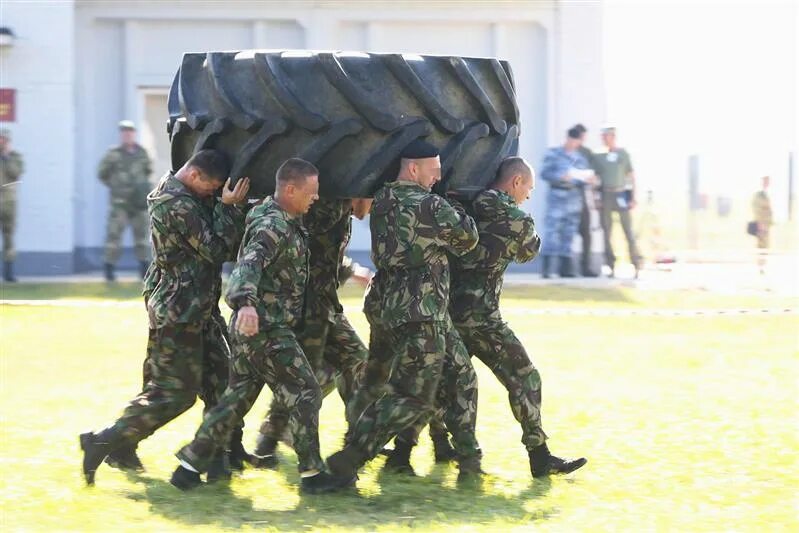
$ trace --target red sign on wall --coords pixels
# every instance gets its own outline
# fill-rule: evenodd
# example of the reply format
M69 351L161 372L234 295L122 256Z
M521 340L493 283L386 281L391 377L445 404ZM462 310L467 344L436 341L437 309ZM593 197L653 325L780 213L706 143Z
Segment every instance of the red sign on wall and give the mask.
M16 89L0 88L0 122L15 122L15 112L16 110L15 101Z

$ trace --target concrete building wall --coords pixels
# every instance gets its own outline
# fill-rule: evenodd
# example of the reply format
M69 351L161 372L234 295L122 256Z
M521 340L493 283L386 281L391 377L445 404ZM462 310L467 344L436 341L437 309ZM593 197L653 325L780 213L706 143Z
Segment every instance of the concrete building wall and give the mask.
M77 0L40 7L63 31L40 30L46 35L31 37L40 48L25 52L37 56L40 63L27 69L53 73L61 92L48 105L56 106L60 128L68 127L71 134L59 136L58 149L51 157L63 176L56 181L61 198L49 200L60 218L36 216L42 207L26 190L19 216L27 224L19 234L20 251L74 251L74 266L79 270L99 268L108 206L107 191L96 178L97 165L104 152L117 141L116 123L125 117L140 123L140 140L157 162L153 182L166 170L168 156L164 123L166 94L184 52L252 48L304 48L492 56L509 60L514 70L522 122L520 152L537 166L547 145L561 142L563 130L578 120L594 129L605 116L601 71L601 29L598 22L599 7L561 3L424 2L424 11L409 2L293 2L280 5L241 1L179 2ZM8 23L15 26L14 18L26 20L25 24L39 27L34 4L10 4ZM27 116L17 127L23 132L21 149L38 158L38 136ZM369 248L368 225L357 222L351 249L365 251ZM541 186L526 207L542 218L545 187ZM21 45L11 51L16 63L5 69L21 77ZM40 85L31 78L28 85L40 95L55 90L51 83ZM43 233L31 221L46 217L51 231ZM58 41L58 54L42 53L54 39ZM52 229L58 223L67 239L55 239ZM122 261L133 265L132 253L127 252ZM131 235L126 235L125 246L131 246Z
M13 46L0 48L0 87L16 89L16 121L2 126L11 129L13 136L13 147L23 154L26 169L21 182L17 187L19 213L16 237L17 249L21 251L17 270L24 273L60 274L72 271L73 232L75 211L73 207L75 140L76 133L74 95L74 1L35 3L2 2L2 25L11 29L17 35Z

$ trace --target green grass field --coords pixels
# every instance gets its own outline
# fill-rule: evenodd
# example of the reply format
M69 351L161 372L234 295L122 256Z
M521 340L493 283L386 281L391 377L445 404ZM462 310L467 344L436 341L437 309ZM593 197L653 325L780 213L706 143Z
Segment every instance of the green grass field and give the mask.
M129 476L104 466L98 471L96 488L82 486L77 434L106 426L138 391L146 338L146 316L140 306L32 307L0 305L2 433L0 437L1 530L157 531L240 528L287 530L509 530L538 528L569 531L728 530L771 531L799 529L799 442L799 321L796 314L686 317L524 315L523 310L562 306L583 309L797 307L797 302L785 298L623 290L585 290L540 286L507 290L506 316L530 352L544 379L544 422L554 453L588 456L588 466L569 476L534 482L503 390L483 365L476 361L480 382L478 431L488 475L480 488L458 489L455 466L434 466L429 440L426 436L412 458L421 477L414 479L381 475L382 457L366 466L356 493L309 497L299 495L294 453L283 448L279 471L247 470L228 485L208 486L183 495L167 483L176 462L172 454L191 437L200 419L200 404L141 444L140 453L148 472ZM103 284L2 286L2 299L138 300L135 283L109 290ZM325 456L338 448L344 430L340 399L328 397L321 416L321 443ZM250 448L270 395L266 390L247 419L245 443ZM365 338L368 328L360 314L351 311L350 318ZM345 306L358 306L357 288L345 291Z

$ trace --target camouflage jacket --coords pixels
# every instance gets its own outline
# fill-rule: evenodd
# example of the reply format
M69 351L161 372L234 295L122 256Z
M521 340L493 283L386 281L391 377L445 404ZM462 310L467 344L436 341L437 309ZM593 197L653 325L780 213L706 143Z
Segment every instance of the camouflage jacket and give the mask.
M283 326L296 327L303 317L305 290L308 277L308 251L307 236L299 217L292 217L271 197L267 197L262 203L252 208L247 215L245 232L236 263L227 285L226 302L234 310L249 305L256 306L262 327Z
M452 282L450 296L450 310L453 321L462 322L471 317L479 317L499 313L499 303L504 272L512 261L522 263L529 262L537 256L541 242L536 230L533 218L517 206L511 196L501 191L489 189L480 193L466 210L474 217L479 233L479 242L473 251L451 260ZM479 326L479 321L472 325Z
M147 209L147 196L151 188L149 179L151 172L151 161L146 151L141 146L137 145L131 154L122 145L110 149L102 160L99 167L99 179L110 188L111 203L126 205L132 209Z
M244 215L240 208L218 202L211 211L203 199L197 197L181 182L169 173L148 196L151 236L154 257L153 264L145 280L145 295L151 328L178 323L194 323L207 321L214 306L218 304L219 296L218 288L221 265L232 253L240 241Z
M370 224L372 243L372 260L377 268L380 284L380 320L389 328L409 322L438 321L446 320L449 289L449 272L447 252L459 257L475 247L478 236L474 221L459 206L454 207L441 197L429 192L417 184L406 181L395 181L387 184L376 193L371 211Z
M13 202L16 198L16 185L14 182L18 181L24 170L24 166L22 157L20 153L12 150L6 156L0 155L0 199L5 202Z
M307 288L307 299L306 316L324 320L333 320L334 314L343 312L337 293L344 273L347 269L344 253L350 240L352 224L351 219L352 209L351 200L319 199L312 206L308 214L303 217L303 224L308 233L309 263L309 274Z

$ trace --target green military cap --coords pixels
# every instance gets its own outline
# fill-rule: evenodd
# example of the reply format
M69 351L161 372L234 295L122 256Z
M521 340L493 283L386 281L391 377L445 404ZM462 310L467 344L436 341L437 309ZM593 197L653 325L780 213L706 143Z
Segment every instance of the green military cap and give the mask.
M600 129L601 133L615 133L616 127L615 125L610 123L605 123Z
M6 139L11 141L12 137L10 129L6 128L0 128L0 137L6 138Z
M136 127L133 121L127 120L123 120L118 123L118 128L121 130L136 130Z

